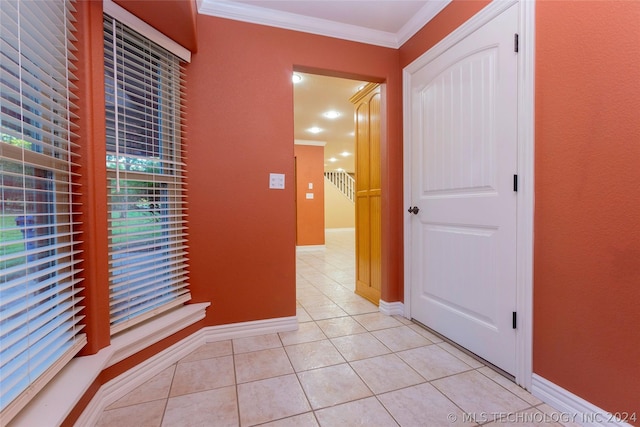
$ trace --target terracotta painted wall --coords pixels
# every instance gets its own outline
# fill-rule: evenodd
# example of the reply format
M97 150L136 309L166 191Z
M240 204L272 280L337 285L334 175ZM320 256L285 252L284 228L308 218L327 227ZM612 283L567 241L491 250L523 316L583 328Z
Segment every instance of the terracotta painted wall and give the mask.
M330 69L330 75L386 81L390 89L386 157L387 188L392 188L385 202L388 212L386 225L387 241L394 255L401 251L401 223L398 219L399 204L392 213L389 207L402 201L401 175L402 159L400 110L401 88L397 50L206 16L198 16L198 51L187 68L188 138L188 162L191 287L194 301L212 301L206 320L207 324L214 325L295 315L295 223L294 188L290 185L284 190L268 190L269 172L285 173L287 182L292 182L294 173L293 92L291 77L294 68L317 72ZM396 257L386 268L390 301L397 301L397 290L401 281L402 260Z
M197 7L195 0L112 0L116 3L158 30L177 43L193 52L197 51L196 25Z
M539 1L536 8L536 158L534 304L534 372L606 410L635 412L640 416L640 199L640 24L640 1L597 1L588 3L565 1Z
M450 4L437 15L432 20L400 47L399 51L400 55L400 67L404 68L432 47L482 9L491 1L488 0L453 0Z
M83 271L85 329L87 335L88 345L82 350L81 355L94 354L110 344L109 305L109 281L107 211L106 166L105 162L106 150L104 83L104 66L103 13L102 2L90 1L77 2L77 49L78 125L79 169L80 181L83 190L78 201L82 206L82 213L78 219L82 224L83 239L82 249L84 254Z
M324 146L295 145L294 150L296 169L296 242L297 246L314 245L325 245L324 184ZM313 194L313 199L307 199L306 194ZM314 187L309 190L309 183Z

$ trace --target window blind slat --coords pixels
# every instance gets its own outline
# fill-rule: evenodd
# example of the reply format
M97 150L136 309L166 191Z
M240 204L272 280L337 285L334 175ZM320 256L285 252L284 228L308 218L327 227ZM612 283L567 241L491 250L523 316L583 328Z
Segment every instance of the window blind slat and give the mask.
M71 247L79 243L78 239L72 242L64 242L52 244L47 244L44 241L42 246L38 247L30 248L29 243L37 243L37 239L27 239L25 246L26 249L22 250L22 256L26 257L28 264L27 268L35 270L45 264L47 264L49 260L56 260L67 257L72 252ZM57 251L60 252L53 257L41 262L39 260L47 257L42 255L53 251ZM14 254L0 256L0 261L5 261L15 258ZM74 235L70 233L66 237L71 237Z
M119 264L115 258L108 271L113 272L118 271L122 265L129 267L136 267L140 265L143 265L149 262L149 259L144 253L140 255L127 256L126 262ZM168 257L172 256L179 257L186 257L187 253L186 250L188 246L172 242L171 245L166 245L159 249L156 249L156 252L161 252L163 257Z
M131 275L129 272L114 276L113 283L110 288L112 292L111 296L116 298L124 294L128 294L132 297L136 297L147 292L138 292L143 288L158 284L167 283L179 283L178 278L187 276L186 272L182 266L175 263L167 263L160 269L156 268L150 269L145 269L142 271L135 271L135 275Z
M51 327L56 322L70 318L76 314L73 306L84 298L77 297L82 288L68 288L63 291L49 295L48 299L25 306L19 315L14 314L8 323L8 332L14 332L9 342L12 346L17 343L23 343L25 347L22 351L27 349L31 352L39 350L34 346L40 339L55 332ZM36 305L40 305L40 312L48 313L49 316L36 315L28 310ZM2 366L11 362L11 358L6 358ZM27 326L27 321L31 323Z
M25 294L20 292L21 289L28 289L27 284L33 281L29 280L26 280L26 285L24 276L20 275L15 279L4 283L3 286L4 294L7 299L7 305ZM75 267L83 260L78 258L70 262L64 263L66 268L74 268L74 271L82 271L76 268ZM60 290L80 284L80 279L75 279L65 283L63 287L59 288ZM24 272L24 268L23 271L17 270L22 273Z
M129 320L119 319L119 323L117 323L111 327L112 334L118 333L128 328L162 313L184 304L192 299L190 293L186 293L165 302L164 301L160 308L151 308L145 307L144 311L137 312L135 316Z
M158 314L167 310L167 305L170 309L176 306L171 304L176 300L179 300L185 296L191 297L187 289L180 289L180 292L173 291L172 293L160 294L153 299L144 300L136 304L128 304L126 308L122 310L115 310L111 312L111 317L113 318L114 326L118 326L118 323L128 321L131 323L136 323L135 317L142 316L149 311L153 311ZM145 320L149 317L143 316Z
M2 288L7 292L2 296L6 299L5 303L8 305L13 302L16 302L7 310L6 315L8 317L12 316L12 312L19 312L21 305L27 306L27 304L32 304L34 300L25 300L24 296L28 295L32 292L44 289L46 285L35 280L38 277L34 275L28 275L27 282L25 284L24 276L19 279L21 280L14 280L7 282L7 286ZM71 287L79 283L77 280L72 280L59 287L54 287L59 291L64 291L67 287ZM80 260L76 260L73 262L60 262L61 268L72 268L82 261ZM60 279L68 277L72 273L68 273L65 275L60 275ZM43 291L40 295L46 294ZM49 269L50 273L53 270Z
M36 168L48 169L48 170L69 172L69 168L79 166L79 165L69 160L71 156L64 158L51 157L51 155L44 154L29 150L26 150L16 146L5 143L0 143L2 148L3 158L8 158L17 160L22 159L21 163L25 166Z
M20 313L24 313L25 317L21 320L25 319L30 320L30 326L34 325L38 326L40 321L46 321L47 316L41 316L40 320L31 320L31 318L36 319L40 312L45 312L49 309L48 305L51 301L55 301L58 296L63 295L70 291L77 292L82 289L76 286L79 282L73 281L64 287L52 286L56 284L50 280L46 282L52 289L40 288L45 290L38 293L23 293L22 298L17 300L14 297L14 303L12 307L7 310L7 319L11 319L15 316L20 317ZM11 320L2 328L9 332L23 326L22 323L16 323ZM33 312L37 307L38 311ZM66 276L69 277L68 273Z
M151 242L144 242L140 246L136 245L132 245L128 246L126 244L118 243L113 243L109 244L111 258L114 263L118 257L122 258L127 255L127 259L130 259L128 255L133 252L141 253L145 253L155 249L155 248L159 246L157 243ZM186 235L184 233L176 237L181 239L171 243L180 244L185 243L186 240L181 238Z
M137 316L145 314L149 311L155 311L157 314L166 310L161 306L168 305L171 307L175 307L171 303L186 296L190 297L188 290L183 288L176 292L174 291L170 293L159 294L153 299L142 300L139 304L129 304L124 310L114 310L111 314L114 320L115 325L122 321L131 320Z
M65 345L54 357L50 357L51 363L48 363L47 369L39 376L37 381L31 381L31 377L25 377L25 380L15 387L11 389L2 387L0 398L3 402L9 402L3 412L7 420L17 414L21 408L23 408L37 392L41 390L47 382L51 380L56 373L60 371L87 342L86 337L82 334L77 334L74 341L64 341Z
M75 329L75 325L67 319L63 319L57 321L51 328L52 333L46 335L46 339L39 341L37 346L32 346L31 350L32 358L17 358L11 359L11 364L6 366L0 377L4 388L10 389L35 373L39 375L45 371L49 365L48 361L65 350L68 346L69 338L79 332ZM30 369L23 369L29 366L33 367Z
M150 282L148 286L137 288L135 292L120 294L120 299L127 302L120 305L113 305L110 310L115 323L121 317L125 317L132 313L139 311L137 307L145 306L149 304L153 305L160 300L164 301L172 297L177 297L189 290L183 280L175 280ZM154 290L152 298L151 296L150 290Z

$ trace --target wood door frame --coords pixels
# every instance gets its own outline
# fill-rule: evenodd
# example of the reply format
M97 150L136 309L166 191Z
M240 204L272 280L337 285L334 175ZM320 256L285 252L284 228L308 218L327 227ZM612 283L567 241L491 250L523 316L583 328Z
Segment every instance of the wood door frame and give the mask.
M429 50L403 69L403 99L404 209L412 205L411 181L412 177L411 162L411 125L412 108L411 93L411 78L415 72L463 39L515 4L519 5L519 12L518 93L518 107L517 122L518 132L517 151L518 180L517 209L516 303L518 318L516 345L516 359L515 382L530 391L532 383L533 321L533 230L534 208L534 129L535 39L535 0L512 0L500 2L492 2ZM404 212L404 316L411 319L411 228L411 214Z

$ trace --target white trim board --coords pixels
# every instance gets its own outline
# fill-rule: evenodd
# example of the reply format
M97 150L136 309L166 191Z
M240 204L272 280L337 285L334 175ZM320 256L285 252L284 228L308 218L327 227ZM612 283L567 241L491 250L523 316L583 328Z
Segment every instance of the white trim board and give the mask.
M319 250L323 251L326 249L326 245L299 245L301 246L296 246L296 251L297 253L319 251Z
M206 343L252 336L282 332L293 331L298 328L297 316L287 317L207 327L201 329L161 352L151 357L106 383L101 387L76 422L75 426L92 426L96 424L104 409L123 396L141 385Z
M586 426L630 426L630 424L624 422L609 413L537 374L533 374L532 383L532 394L559 411L557 418L552 421L564 424L573 423Z
M379 312L385 315L392 316L396 315L399 316L404 316L405 314L404 304L401 302L387 302L383 300L379 300Z
M294 145L298 145L317 146L326 146L327 142L325 141L306 140L300 139L295 139L294 141Z
M517 292L518 332L516 340L516 383L531 391L532 364L533 294L533 231L534 197L534 76L535 67L534 56L535 0L507 0L492 2L409 65L403 69L404 153L404 183L411 183L411 80L412 74L510 7L517 3L519 7L519 33L520 47L518 55L518 175L519 179L517 221ZM411 318L411 280L410 257L405 255L404 266L404 310L406 318ZM411 254L411 217L407 212L404 222L404 254ZM410 184L404 184L404 207L412 204Z

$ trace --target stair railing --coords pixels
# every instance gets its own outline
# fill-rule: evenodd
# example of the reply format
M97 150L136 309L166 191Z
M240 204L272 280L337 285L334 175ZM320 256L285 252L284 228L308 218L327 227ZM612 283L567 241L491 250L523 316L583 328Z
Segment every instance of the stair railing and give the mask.
M334 185L338 188L340 192L352 202L355 203L355 179L350 175L346 172L342 171L327 171L323 173L327 179Z

